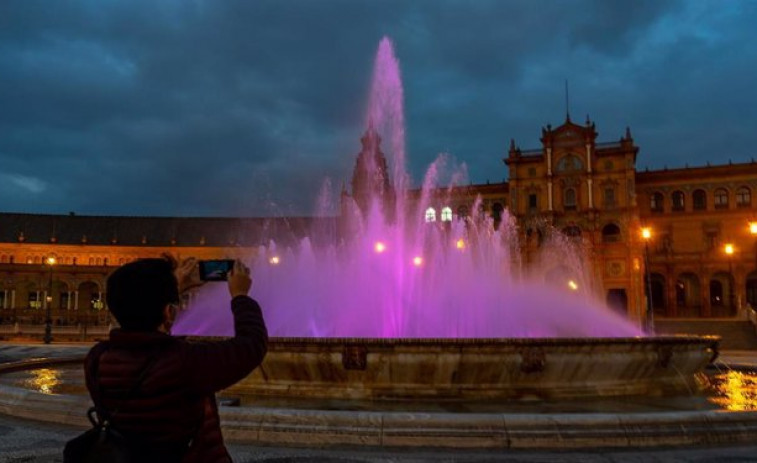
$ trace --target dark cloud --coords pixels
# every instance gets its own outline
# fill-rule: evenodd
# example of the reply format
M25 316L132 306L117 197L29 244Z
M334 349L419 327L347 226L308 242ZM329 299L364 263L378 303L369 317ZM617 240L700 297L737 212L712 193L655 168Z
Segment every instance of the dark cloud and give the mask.
M641 149L638 166L658 167L751 159L755 142L757 56L754 2L706 2L591 0L567 2L554 0L516 1L387 0L161 1L146 0L53 2L33 0L0 1L0 210L161 215L257 215L310 213L326 176L336 191L348 179L360 144L374 52L383 34L393 38L404 78L409 168L417 184L438 153L447 152L467 164L472 182L500 181L508 175L501 160L512 137L524 148L538 147L540 127L565 120L564 80L570 80L570 115L581 122L587 113L596 121L601 140L617 140L629 125Z

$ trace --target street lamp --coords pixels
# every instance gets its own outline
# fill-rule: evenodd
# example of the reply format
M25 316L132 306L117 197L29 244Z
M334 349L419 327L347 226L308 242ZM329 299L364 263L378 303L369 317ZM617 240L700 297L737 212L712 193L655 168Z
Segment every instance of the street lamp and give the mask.
M644 242L644 283L646 299L646 328L648 333L654 333L654 319L651 284L651 277L649 265L649 256L648 243L652 236L652 231L651 227L641 227L641 236Z
M729 308L732 312L734 309L734 291L733 287L735 282L735 278L733 274L733 270L732 257L735 251L733 243L726 243L724 246L724 251L728 258L729 270Z
M52 324L51 313L53 268L57 261L54 256L50 256L45 259L45 263L49 268L48 293L46 297L46 308L45 331L43 340L45 344L50 344L52 340Z

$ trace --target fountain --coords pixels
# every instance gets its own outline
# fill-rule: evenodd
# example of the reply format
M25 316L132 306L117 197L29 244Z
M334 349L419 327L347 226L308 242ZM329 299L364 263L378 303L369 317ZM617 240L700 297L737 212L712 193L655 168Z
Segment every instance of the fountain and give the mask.
M587 288L592 284L575 244L558 232L549 235L543 247L545 265L525 271L520 264L515 220L506 214L496 225L491 218L477 216L438 221L423 214L432 201L448 195L464 178L464 173L454 172L449 187L437 188L445 166L443 157L429 167L421 189L409 194L409 177L406 173L403 92L398 62L389 39L384 38L378 47L366 120L366 130L352 180L352 195L342 192L338 241L314 234L302 241L297 249L277 249L275 243L260 249L251 264L255 278L254 296L261 302L274 343L263 366L231 392L328 398L484 398L563 397L674 393L699 388L695 374L716 356L716 340L708 338L645 338L636 324L594 300ZM223 304L226 289L220 286L204 292L176 323L174 332L191 335L230 335L232 327L229 313L205 309ZM327 194L321 200L321 209L330 209ZM559 264L557 278L551 270Z
M273 241L250 258L255 282L252 292L263 308L272 338L266 362L246 379L224 392L225 396L250 398L251 406L221 408L226 439L269 443L386 445L391 446L561 447L684 444L746 440L757 435L757 416L727 416L700 404L679 413L654 413L678 397L695 395L702 385L701 371L717 356L717 337L648 337L636 324L594 300L590 289L592 282L572 241L558 233L545 237L543 265L525 268L520 262L515 222L507 213L500 221L478 216L437 221L423 213L435 199L451 195L454 187L464 181L464 173L454 173L447 188L436 187L444 173L444 157L430 166L421 189L409 193L410 181L406 173L403 95L399 69L390 40L382 39L377 55L362 150L357 160L351 193L341 192L339 230L315 231L295 249L279 249ZM224 285L207 285L174 325L174 334L213 336L232 334L230 313L218 309L228 298ZM74 410L84 411L83 398L25 399L26 395L0 385L0 409L10 412L10 403L24 403L16 414L69 422ZM634 413L626 413L630 403L660 396L665 405L639 405ZM327 194L322 196L321 210L333 210ZM389 163L381 149L389 149Z

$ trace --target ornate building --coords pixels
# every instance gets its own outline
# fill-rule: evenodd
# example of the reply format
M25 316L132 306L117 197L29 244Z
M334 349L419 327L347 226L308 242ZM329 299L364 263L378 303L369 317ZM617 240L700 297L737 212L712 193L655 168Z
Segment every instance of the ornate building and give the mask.
M474 212L490 215L497 223L506 209L516 219L520 236L522 260L527 263L536 255L546 234L556 230L582 243L588 257L595 294L636 320L644 320L650 308L657 317L733 317L742 314L746 305L757 306L757 208L751 194L757 189L757 162L642 172L635 171L638 152L629 128L617 141L598 142L595 124L588 120L581 126L568 119L560 126L543 128L540 149L521 150L512 139L505 163L509 169L509 181L499 184L471 185L440 192L427 210L421 212L428 221L460 220ZM643 238L642 229L648 230L648 238Z
M560 126L542 128L541 148L522 151L513 139L504 162L509 168L509 180L503 183L460 186L433 193L429 207L421 212L426 221L443 223L477 214L491 215L496 226L508 210L517 223L522 262L528 265L536 256L547 234L557 231L585 247L593 293L640 322L651 308L657 317L735 317L748 304L757 305L757 212L752 194L757 188L757 162L636 172L637 148L629 130L616 141L599 142L595 124L588 120L580 125L568 119ZM5 334L19 332L18 326L42 323L49 308L55 326L108 324L103 298L105 278L114 267L135 259L170 254L177 258L192 256L205 259L249 256L274 238L278 243L300 239L317 225L327 240L336 239L339 219L285 218L274 219L99 217L18 214L0 213L0 327L6 326ZM370 126L363 138L351 185L355 205L366 211L369 197L381 197L385 212L392 209L398 193L392 188L378 134ZM418 190L404 193L418 198ZM642 228L650 232L645 240Z
M214 218L119 217L66 215L45 215L2 213L0 217L0 337L27 333L40 334L36 326L44 323L49 313L54 327L53 332L57 339L68 337L74 338L99 327L106 327L111 322L106 308L104 294L106 278L115 267L139 258L158 257L168 254L179 260L189 256L201 259L234 258L253 255L275 237L276 241L285 245L297 241L315 226L331 234L335 233L333 219L295 218L258 219Z

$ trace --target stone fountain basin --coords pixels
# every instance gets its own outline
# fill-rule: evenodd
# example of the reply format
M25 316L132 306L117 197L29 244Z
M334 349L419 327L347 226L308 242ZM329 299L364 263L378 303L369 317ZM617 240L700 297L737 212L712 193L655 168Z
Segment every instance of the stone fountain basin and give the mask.
M699 374L718 354L719 336L667 336L663 337L611 338L448 339L279 338L272 338L265 362L249 376L228 390L228 394L316 398L390 400L413 399L543 399L635 395L689 395L701 389Z

